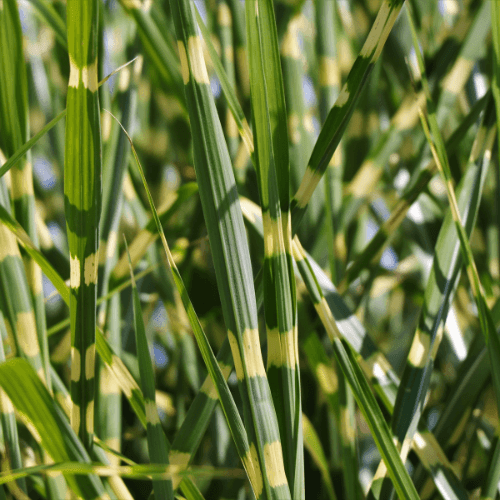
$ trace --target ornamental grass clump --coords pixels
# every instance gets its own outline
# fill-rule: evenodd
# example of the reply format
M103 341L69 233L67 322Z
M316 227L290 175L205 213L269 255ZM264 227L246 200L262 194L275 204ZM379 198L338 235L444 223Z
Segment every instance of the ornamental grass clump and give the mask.
M496 142L500 100L500 13L498 1L330 0L108 0L0 0L0 456L0 499L277 499L494 499L498 497L500 450L497 428L500 405L500 175Z

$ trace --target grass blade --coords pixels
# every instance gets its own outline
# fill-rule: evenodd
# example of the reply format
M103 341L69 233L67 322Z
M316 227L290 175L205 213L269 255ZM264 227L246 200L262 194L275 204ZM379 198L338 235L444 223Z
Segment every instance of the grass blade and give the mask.
M245 237L242 217L237 197L235 182L227 150L211 93L200 42L196 29L192 4L184 0L178 4L171 1L171 7L178 39L182 72L193 136L200 138L194 145L194 161L219 289L223 311L234 360L245 412L246 429L249 436L250 451L248 462L254 469L257 498L289 498L290 494L284 469L282 452L276 416L263 363L257 328L257 313L248 248Z
M346 82L341 91L322 128L313 150L303 179L300 186L291 203L292 213L292 227L296 230L304 214L313 193L328 165L340 141L344 131L354 110L355 105L362 90L375 63L378 59L389 34L403 5L403 0L390 1L384 0L380 8L378 15L363 47L350 72Z
M267 370L271 391L276 408L285 464L285 470L293 499L304 498L303 456L300 385L298 361L298 332L296 322L296 299L295 282L291 252L291 221L289 209L290 171L288 149L282 145L288 144L287 118L278 44L278 38L272 2L259 0L246 3L247 39L252 49L249 53L252 110L255 135L255 153L257 175L264 227L264 296L268 349Z
M146 409L147 433L148 446L150 459L153 463L160 464L169 465L168 455L169 451L166 438L160 422L156 405L155 382L154 373L149 349L144 326L139 295L133 273L132 265L129 257L129 264L132 283L133 299L133 305L135 329L138 358L142 390ZM173 499L173 495L172 482L164 480L153 480L153 487L156 499Z
M73 403L71 424L88 450L92 447L94 427L94 393L96 306L96 293L98 264L99 226L101 207L101 147L97 65L97 28L99 3L95 0L71 0L68 4L68 50L70 62L70 76L68 86L65 155L65 180L64 185L66 220L70 255L71 278L70 313L72 340L72 377L71 392Z
M0 364L0 384L10 399L22 418L37 440L55 462L62 462L75 461L84 464L90 462L90 458L75 435L61 410L56 406L47 390L26 360L18 359L12 359ZM91 500L105 494L101 481L94 475L75 476L71 474L65 474L65 478L72 489L82 498ZM86 471L86 475L91 471Z

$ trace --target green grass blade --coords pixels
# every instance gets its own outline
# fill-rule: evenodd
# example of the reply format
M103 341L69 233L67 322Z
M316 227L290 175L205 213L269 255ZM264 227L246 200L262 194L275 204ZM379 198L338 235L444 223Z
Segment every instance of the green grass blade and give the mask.
M238 87L242 96L245 101L249 99L250 95L250 86L248 60L247 53L245 17L245 7L237 0L229 0L229 6L231 11L233 23L233 31L235 51L236 67L236 72Z
M339 93L341 82L341 76L338 61L337 44L340 44L339 26L338 17L336 13L336 3L328 0L318 0L315 8L317 35L316 43L318 55L319 112L322 125L326 121L329 111L334 105ZM325 181L325 206L329 229L331 233L331 243L328 247L329 253L330 270L332 274L332 282L337 283L345 263L346 254L345 245L345 236L341 223L343 166L343 145L341 141L328 166Z
M235 90L236 84L233 38L233 32L232 25L233 23L231 11L226 0L217 0L217 7L216 30L220 43L221 64L224 70L223 74L230 89ZM235 121L233 117L233 112L226 104L221 111L221 116L225 116L225 120L224 129L229 152L232 160L236 157L239 142L238 137L238 131L235 125ZM203 30L204 23L200 19L198 10L196 9L197 20L201 30ZM222 80L218 74L221 85L226 85L226 82L222 83ZM210 52L210 56L213 62L214 58L212 52ZM206 34L202 31L205 40L207 40ZM227 90L223 91L227 94Z
M104 477L116 475L133 479L170 479L179 476L189 476L210 478L215 477L240 478L244 475L242 469L216 469L212 467L190 467L189 470L175 466L171 466L159 464L140 464L121 466L104 465L100 463L82 463L75 461L65 461L51 465L45 465L32 467L0 474L0 484L10 481L19 477L24 477L36 473L48 473L60 471L79 476L84 475L95 474ZM104 496L98 498L107 498Z
M208 50L213 66L220 81L223 92L232 115L232 119L236 122L237 129L246 147L249 154L253 155L254 148L253 141L253 136L243 111L235 94L231 80L224 67L224 64L218 56L214 46L210 38L210 32L206 27L197 9L195 8L196 18ZM228 139L235 136L227 130ZM231 119L226 118L226 128ZM226 11L223 7L220 7L222 11ZM223 16L227 16L226 12Z
M402 223L412 204L417 198L437 172L437 167L433 159L431 160L424 169L420 170L417 177L409 185L392 211L390 216L381 226L374 237L370 241L366 247L348 268L345 275L338 287L339 293L343 294L351 282L358 277L361 271L366 268L379 262L384 250L390 242L390 237ZM476 103L471 111L446 142L446 149L450 154L454 152L464 137L467 131L477 120L480 114L484 109L488 101L488 95L486 95Z
M44 372L41 360L36 327L36 319L25 269L17 242L9 229L2 224L0 228L0 236L2 243L0 247L0 275L2 308L7 329L11 334L9 340L14 353L27 359L42 379L44 379ZM11 216L4 207L0 204L0 217L4 215L12 220ZM13 283L16 285L7 287L7 283Z
M0 177L1 177L21 160L26 153L48 132L64 117L66 116L66 109L60 113L48 123L36 134L29 140L17 150L8 159L0 168Z
M400 381L382 352L375 345L359 321L352 313L342 299L329 279L318 265L303 250L298 239L294 238L293 246L296 263L314 305L331 341L335 338L337 328L349 343L362 357L361 365L366 375L371 381L377 394L388 411L392 413ZM416 435L422 437L421 443L428 444L415 450L420 454L429 449L440 461L430 461L429 471L439 489L454 499L463 499L466 494L447 461L443 462L444 453L432 442L427 442L424 433ZM248 200L243 200L242 204L244 215L256 230L256 234L263 237L259 208ZM337 405L337 394L332 400L332 404Z
M263 363L257 327L257 313L250 261L232 168L213 100L191 4L185 1L178 3L170 2L178 39L182 72L193 136L199 138L194 144L194 162L221 300L223 313L230 341L245 412L246 430L249 435L250 451L248 458L254 469L257 498L289 498L290 494L284 469L282 452L276 416Z
M423 401L428 387L430 371L441 339L436 330L429 332L423 330L419 326L413 340L396 402L393 416L392 427L403 458L406 459L412 437L422 411ZM427 101L427 106L434 136L439 136L438 154L430 141L435 162L441 171L442 160L447 162L444 142L442 140L436 115L425 73L423 62L419 50L416 34L412 21L409 9L408 14L418 60ZM482 162L483 158L478 158L478 154L484 147L486 151L491 151L492 143L490 126L482 126L477 137L469 163L473 166L476 159ZM460 225L459 234L460 246L464 245L464 239L468 241L465 230L462 225L454 192L450 203L452 216L455 226ZM382 486L381 498L388 498L390 494L390 486ZM451 176L448 167L446 179L447 192L450 188ZM472 252L466 256L469 260L467 267L471 266ZM486 113L485 120L491 121L491 117ZM488 330L482 325L485 335ZM410 391L402 389L410 386ZM425 134L429 136L428 129ZM432 280L428 283L432 286ZM478 282L474 283L478 287Z
M0 384L25 422L44 449L55 462L75 461L84 464L90 462L89 456L72 430L64 414L54 403L49 393L27 361L20 359L12 359L0 364ZM65 474L65 478L73 491L83 498L88 499L100 498L104 491L101 481L95 476L91 475L92 471L85 471L87 475L77 476L70 474Z
M68 50L70 62L70 76L68 85L66 130L64 187L66 220L70 255L71 277L70 314L72 338L72 393L73 407L71 423L88 450L92 447L94 424L96 296L98 263L99 225L101 206L101 147L97 65L97 29L99 5L97 1L71 0L68 4Z
M19 443L19 438L14 409L12 403L2 390L0 394L0 408L1 414L0 416L6 453L7 469L16 469L22 467L22 458ZM7 338L8 334L2 312L0 309L0 333L2 338ZM16 481L18 487L23 493L27 493L26 482L23 478ZM0 342L0 364L5 362L5 356L3 342Z
M352 68L347 80L342 89L322 128L313 150L303 179L300 186L291 203L292 212L292 225L295 231L299 224L315 189L326 169L339 143L345 129L354 110L355 105L362 90L375 63L378 59L390 32L403 5L402 0L392 1L384 0L378 14L374 24L362 49Z
M138 31L145 50L158 71L168 85L170 90L179 98L181 104L184 105L181 74L179 70L178 58L174 50L173 45L169 38L167 33L161 31L154 18L157 13L158 6L148 2L120 0L121 5L127 13L133 17L137 25Z
M251 481L256 479L248 462L247 457L250 450L246 433L235 403L226 382L232 368L230 365L218 363L202 328L169 248L163 230L160 219L158 215L141 166L133 144L132 149L145 188L157 231L160 235L170 268L172 272L174 281L180 295L205 363L210 375L210 380L201 389L209 399L214 399L216 395L219 399L239 455L246 469ZM185 466L192 457L192 451L187 458L186 453L180 452L174 448L173 453L177 462L182 461ZM201 422L196 422L189 432L196 433L196 428L201 426ZM257 484L253 483L252 487L257 489ZM133 299L138 303L138 297ZM130 142L130 138L123 128ZM144 391L146 399L148 394ZM131 268L131 259L129 263Z
M330 475L328 463L319 437L310 420L303 414L302 418L304 441L304 445L310 454L319 469L321 473L322 479L325 484L328 497L331 500L336 500L336 497L332 481Z
M255 136L255 153L257 175L264 227L264 295L268 350L267 369L271 391L276 409L282 442L285 470L293 498L304 498L304 492L300 385L298 361L298 332L296 322L296 293L291 251L291 222L289 208L290 171L288 149L282 145L288 144L287 118L276 27L272 2L258 0L246 3L247 37L250 48L249 57L253 121Z
M131 261L129 259L130 271L132 281L133 305L136 341L142 392L143 392L146 411L148 450L149 448L149 456L152 463L169 465L168 455L169 451L166 438L160 422L156 405L155 380L152 362L145 331L139 295L136 284L134 279ZM153 480L153 487L156 499L173 499L173 495L172 482L163 480Z
M28 139L29 127L28 84L26 66L24 62L22 30L17 4L14 0L7 0L0 11L0 101L0 126L2 130L0 137L0 147L8 157L12 154ZM31 156L27 154L11 171L11 194L13 214L35 243L38 244L35 216L35 204ZM43 368L41 375L50 388L48 349L46 334L46 320L42 289L42 276L39 267L30 259L26 259L25 266L36 322L36 335L38 339L33 348L34 363L37 370L40 364ZM34 354L35 348L39 352Z
M0 168L0 178L13 167L14 167L21 158L43 137L65 116L67 111L63 110L54 118L41 128L42 129L15 151ZM102 86L109 78L117 73L136 60L134 59L117 68L99 82L98 87Z
M383 172L384 165L388 163L391 154L398 151L405 139L418 123L418 109L424 105L425 101L424 91L420 91L416 96L412 95L404 99L398 110L393 116L389 129L383 134L357 172L348 189L353 198L351 205L344 215L344 222L346 226L358 211L364 200L375 188ZM438 122L442 127L449 118L457 99L458 95L462 92L476 62L481 56L489 29L489 20L487 4L482 4L475 16L474 20L469 30L461 33L459 41L465 37L455 62L443 79L443 89L437 105ZM414 149L418 152L425 142L424 136L419 131L411 135ZM426 154L424 158L425 164L430 155Z

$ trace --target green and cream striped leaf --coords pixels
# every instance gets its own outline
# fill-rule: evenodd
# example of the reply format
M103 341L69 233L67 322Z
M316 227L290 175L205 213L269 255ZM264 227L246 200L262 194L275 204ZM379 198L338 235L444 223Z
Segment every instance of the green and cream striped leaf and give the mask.
M27 141L29 130L28 84L26 66L24 62L23 41L20 20L17 3L13 0L6 0L0 10L0 125L2 132L0 136L0 147L6 156L10 156ZM38 245L38 236L36 228L35 206L31 156L29 152L11 171L11 190L12 212L33 241ZM50 388L48 348L46 333L46 319L42 288L42 275L40 269L33 260L27 258L24 263L37 327L33 333L38 339L32 347L33 365L37 371L40 365L44 368L40 375Z
M359 169L347 190L353 197L351 205L344 216L344 224L348 224L358 211L364 200L375 188L382 175L384 166L388 163L391 154L397 152L405 139L418 123L418 109L424 106L425 100L424 92L420 91L416 96L412 95L405 98L393 117L389 128L377 142ZM461 33L460 37L465 37L455 61L443 80L443 91L437 104L437 112L438 122L441 128L448 119L459 94L463 90L475 64L481 56L489 29L489 16L486 2L479 9L469 30ZM425 142L424 136L417 130L412 136L414 148L417 152ZM426 154L423 158L427 164L430 155Z
M452 181L448 159L434 113L428 102L430 130L426 119L422 116L424 131L431 148L435 161L444 180L452 216L459 238L462 257L465 263L467 274L478 311L479 321L489 354L492 378L498 406L500 409L500 370L496 361L500 355L500 340L491 315L481 283L468 237L463 226ZM483 124L482 137L484 144L476 142L471 153L470 162L477 161L479 151L483 151L482 160L487 164L491 155L496 131L491 116L489 125ZM485 485L486 495L494 495L500 475L500 470L494 470L498 467L500 446L496 440L492 457L492 465L489 469ZM487 113L485 119L487 120L492 113ZM430 100L430 93L427 98Z
M291 203L293 221L292 225L295 232L303 216L313 193L328 165L340 141L351 116L361 91L366 83L369 75L380 55L389 34L403 5L404 0L398 0L394 1L384 0L375 21L362 49L352 68L347 80L342 89L322 128L313 150L300 186Z
M25 268L15 236L11 232L3 223L0 227L0 235L2 243L0 247L0 294L1 304L8 335L7 340L13 354L27 359L41 378L45 382L44 372L41 360L40 351L36 329L36 318ZM0 217L13 221L12 217L3 205L7 200L3 199L3 193L0 189ZM16 221L19 230L26 234ZM8 286L11 282L15 286Z
M17 469L22 467L22 457L19 442L19 438L14 409L12 403L3 390L0 393L0 416L7 462L7 469ZM0 309L0 332L2 340L8 338L8 334L3 314ZM21 478L16 481L17 486L25 495L27 492L26 481ZM5 355L3 342L0 342L0 364L5 362Z
M257 485L255 492L257 498L289 498L290 494L284 469L283 458L276 415L261 354L257 325L257 312L250 260L232 167L213 99L191 3L184 0L178 4L171 1L171 6L177 37L192 133L197 138L194 144L194 161L222 306L244 407L246 428L250 447L248 462L253 467L255 478L252 483Z
M264 298L268 348L267 371L271 390L277 413L286 471L292 497L299 499L304 497L303 460L300 385L298 361L298 334L296 322L296 301L295 282L291 252L291 221L289 207L290 168L288 150L284 145L288 143L287 116L273 3L267 0L257 0L246 4L247 36L250 49L249 57L253 126L255 133L255 160L264 227Z
M392 440L392 435L380 409L367 383L349 344L343 340L334 320L328 322L330 329L329 335L332 341L336 359L352 389L357 402L370 428L373 437L388 469L391 478L400 498L419 498L414 486ZM303 252L295 251L296 261L304 260Z
M135 149L127 132L122 128L130 142L132 149L149 202L156 230L160 236L174 280L182 301L210 376L201 388L200 392L205 394L207 398L200 398L195 408L206 410L209 414L214 410L209 400L219 399L239 455L246 470L254 491L259 487L253 467L248 458L251 452L243 423L226 381L233 369L230 363L220 363L215 357L197 316L167 243L161 222L157 212ZM187 452L178 449L174 440L174 447L171 448L170 453L176 465L187 465L194 455L195 447L189 448ZM184 429L186 423L195 424L188 429L190 433L197 434L196 430L205 427L197 414L195 423L191 420L183 424ZM226 348L221 349L220 357L225 357L229 355L229 342L225 342ZM137 291L134 295L135 311L140 305ZM147 406L148 394L144 391ZM178 434L184 435L182 427ZM133 266L129 256L129 267ZM181 489L186 485L181 484Z
M444 292L441 302L436 303L426 294L426 298L418 327L413 339L396 401L392 422L392 428L403 459L408 455L412 438L423 410L423 406L436 354L441 341L443 325L441 323L446 318L447 307L452 296L452 287L443 290L442 276L451 276L442 271L446 264L435 257L433 268L435 274L431 273L426 292L435 290L434 278L441 281L440 289ZM454 205L450 202L451 212L448 216L450 236L444 240L450 254L453 248L464 244L462 240L471 232L481 196L480 189L473 205L468 198L465 203L472 205L469 212L465 217L466 230L462 226L459 213L465 209L463 200L458 207L453 193ZM488 165L495 132L491 125L491 112L488 108L478 134L468 164L467 172L475 168L484 175ZM408 16L411 26L425 94L427 101L427 108L432 123L434 138L439 137L439 157L431 141L429 140L436 165L441 169L440 164L446 157L445 146L440 134L438 121L428 84L415 30L412 22L410 10ZM391 488L387 482L382 488L379 498L389 498ZM456 220L460 220L459 240L455 240L450 216L453 221L453 225L457 226ZM438 236L438 243L446 229L446 219ZM450 279L452 283L458 278L454 272ZM456 262L450 264L450 270L455 271ZM484 334L488 331L486 324L482 324ZM426 321L432 322L431 329L427 327ZM449 183L452 177L447 177L445 182ZM437 314L431 314L437 308ZM426 135L430 135L427 129Z
M90 458L70 426L61 409L57 406L33 369L26 360L15 358L0 364L0 385L12 402L18 413L34 437L54 462L65 462L74 461L83 465L90 462ZM76 476L70 473L65 474L65 479L76 494L85 499L103 499L107 498L101 481L95 475L90 475L93 471L87 471L86 475Z
M331 342L335 337L337 328L359 355L359 362L387 410L392 413L400 381L384 355L375 345L359 321L348 308L329 279L319 266L305 253L296 237L293 242L294 256L298 269L320 318ZM455 491L458 480L448 462L433 462L429 471L432 475L433 479L440 490L447 493L451 498L462 499L465 493L463 489ZM263 238L262 224L259 207L243 197L241 201L243 212L247 220L256 230L256 234ZM445 457L444 453L439 448L433 451L436 457ZM333 404L337 405L337 394L331 394ZM450 482L449 477L455 478Z
M70 66L70 75L68 85L66 127L64 186L66 220L70 257L70 315L72 342L72 376L71 391L73 406L71 423L87 449L92 448L94 426L95 355L96 303L98 264L99 222L101 211L101 146L98 86L97 39L99 3L95 0L70 0L67 7L68 51Z
M401 224L412 204L426 187L437 171L437 167L433 159L423 169L419 170L414 179L406 189L392 211L388 219L384 222L365 248L355 260L349 265L343 278L338 287L339 293L343 294L351 282L358 277L361 271L379 262L383 251L390 242L390 238ZM476 122L488 101L488 95L484 95L474 106L470 112L446 142L446 149L450 154L454 152L464 138L469 128Z
M362 344L356 337L356 320L349 318L342 334L349 342L353 342L358 352L357 360L365 374L372 382L377 393L381 398L387 410L392 413L394 409L394 402L397 388L400 384L383 354L366 345L371 343L365 332ZM467 496L445 455L440 448L437 442L427 430L423 429L416 433L412 445L426 468L431 474L438 488L450 498L464 500ZM294 238L294 256L309 293L320 318L332 342L340 333L333 315L330 306L340 306L341 311L337 309L337 315L344 318L348 311L345 305L340 302L326 301L322 290L316 278L322 274L316 264L314 271L312 266L313 262L306 254L297 238ZM382 476L387 472L385 460ZM321 281L328 281L325 275ZM328 284L328 288L333 288L332 284ZM317 344L318 349L323 346Z
M97 328L96 333L96 351L105 363L127 398L143 426L146 427L145 408L143 396L135 380L119 357L118 357L104 337L101 331ZM42 254L33 244L29 238L19 226L0 206L0 219L5 226L16 235L23 246L42 269L45 275L49 278L64 301L68 306L70 299L70 289L48 262ZM4 227L3 224L0 229Z
M210 38L210 33L203 21L197 9L195 11L198 25L202 34L211 59L212 64L219 79L231 116L229 119L229 112L226 118L226 134L229 140L235 137L234 130L234 122L250 156L253 156L254 149L253 140L253 136L243 111L236 96L230 75L226 71L225 66L219 57ZM226 3L221 3L219 7L219 20L221 27L228 28L227 24L230 13L229 9ZM230 61L230 56L226 54L225 59L228 65ZM226 22L226 27L221 24Z

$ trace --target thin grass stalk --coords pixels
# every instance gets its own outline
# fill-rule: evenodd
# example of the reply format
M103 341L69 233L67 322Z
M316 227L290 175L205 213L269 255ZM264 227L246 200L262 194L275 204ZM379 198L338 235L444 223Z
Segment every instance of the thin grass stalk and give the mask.
M94 393L96 306L98 263L99 223L101 208L101 146L98 89L97 39L98 1L70 0L68 4L68 51L70 63L70 77L68 82L64 186L66 219L70 256L71 278L70 314L72 342L71 394L73 403L71 424L88 451L92 448L94 428Z
M129 247L129 251L133 267L143 258L149 248L159 237L154 218L152 216L135 237ZM170 219L182 206L186 201L198 191L198 187L196 183L187 183L180 187L173 199L169 200L165 206L159 208L158 215L161 225L164 226ZM126 276L126 271L127 257L126 252L122 254L112 270L110 287L115 288L118 284L123 282Z
M194 162L200 190L200 195L208 231L218 286L244 407L250 450L245 462L253 469L254 483L258 485L255 492L257 498L289 498L290 494L284 469L282 452L276 416L262 359L257 327L257 314L248 247L246 243L241 210L238 203L235 182L227 150L211 93L209 83L191 3L184 1L178 4L170 2L177 34L182 72L193 136L197 138L194 147ZM259 394L258 403L255 398Z
M151 463L169 465L168 455L169 451L166 437L161 425L156 404L155 380L152 362L147 341L141 309L141 305L139 295L133 273L131 261L129 260L130 271L132 283L133 297L133 305L136 341L142 391L144 395L146 412L148 449ZM172 481L164 480L157 480L153 479L153 486L155 498L159 499L173 500L174 496L172 486Z
M315 7L317 35L316 43L319 60L319 111L321 123L325 122L329 111L334 105L340 91L341 81L340 69L337 60L337 54L338 22L336 12L337 3L326 0L318 0ZM329 254L330 270L333 282L338 283L346 257L345 236L341 226L342 189L343 173L343 144L341 141L329 164L326 174L325 187L325 206L331 237L329 248Z
M360 490L358 477L359 473L356 438L357 434L356 426L355 401L352 391L342 371L338 376L339 382L338 388L339 402L340 424L340 435L344 482L344 490L345 498L349 498L355 500L359 497Z
M500 127L499 123L500 117L500 7L497 2L491 2L491 15L493 47L493 76L491 84L496 110L497 122L497 129L498 139L497 144L500 144ZM496 232L496 242L491 245L496 248L496 252L492 255L490 267L492 277L498 279L500 274L500 205L499 201L500 185L500 170L496 169L495 173L496 185L496 192L495 217L496 227L491 232L493 236Z
M234 90L236 88L233 37L233 24L231 11L226 0L217 0L217 32L219 36L221 61L228 79L229 83ZM230 156L233 161L236 156L239 142L238 131L235 121L231 112L225 103L222 107L221 116L225 116L225 136Z
M132 148L147 195L157 232L159 233L176 286L181 298L210 376L199 392L206 395L208 399L201 398L201 403L210 410L210 404L207 400L218 398L223 410L239 455L246 469L251 481L257 479L246 459L250 451L246 434L244 427L226 381L232 369L231 364L217 362L202 328L169 248L145 178L144 173L137 156L135 148ZM174 449L171 454L178 461L184 462L183 465L187 465L192 457L194 450L187 454ZM190 431L195 433L202 425L198 416L198 422L189 421L194 424ZM191 490L190 485L184 480L180 485L183 490ZM220 353L229 352L229 349L222 348ZM258 484L252 484L253 489L257 488ZM202 404L195 407L202 409ZM130 138L123 128L130 142ZM131 262L129 258L129 265L131 268ZM178 436L183 433L179 431Z
M121 5L127 13L133 17L136 23L141 40L145 50L153 63L173 94L178 98L183 107L184 103L181 74L179 70L178 58L173 47L172 41L169 38L168 33L161 31L154 18L155 12L151 12L151 10L155 11L156 7L151 2L138 0L138 1L119 0Z
M335 500L337 499L329 471L328 463L320 438L309 419L308 419L304 413L302 417L304 440L304 446L309 452L321 473L322 479L325 485L328 497L331 500Z
M118 260L118 228L123 202L123 180L127 167L130 150L128 142L120 132L118 124L114 121L110 125L111 129L109 143L104 150L103 173L103 190L100 229L98 282L97 297L104 297L108 291L111 272ZM121 393L119 385L110 377L107 367L97 359L96 370L98 390L96 404L97 411L96 424L100 438L113 449L120 451L122 430ZM136 113L137 83L142 69L143 57L136 57L132 66L124 68L121 73L114 105L122 111L121 117L126 126L130 128ZM97 321L103 328L110 345L119 357L121 353L121 308L119 293L108 302L103 300L99 305ZM132 36L126 51L127 55L134 51L135 37ZM116 456L109 455L109 459L116 462ZM114 408L113 413L105 410L110 407ZM111 116L106 114L102 117L108 116L111 121Z
M118 243L118 228L123 201L123 182L129 159L130 147L128 142L120 132L120 126L115 121L111 127L111 141L105 153L103 175L103 191L100 230L98 290L98 296L106 295L108 289L110 275L114 265L112 259ZM134 118L136 114L137 86L142 69L143 57L136 57L133 66L124 68L120 74L120 81L115 99L115 107L121 110L121 121L127 129L131 129ZM106 310L103 303L99 311L99 323L103 324Z
M47 225L40 214L36 214L37 231L39 238L39 246L42 253L64 279L68 279L70 275L70 270L69 257L62 249L55 245L52 237Z
M233 31L237 83L237 87L240 92L241 96L244 101L248 101L250 94L250 87L249 70L247 53L245 17L244 6L242 6L239 0L227 0L231 11Z
M221 468L214 470L213 467L206 466L192 467L188 470L184 470L178 467L153 464L136 464L121 466L111 466L98 463L81 463L77 461L65 461L67 462L25 468L18 471L0 475L0 484L5 483L18 478L41 473L63 472L77 476L95 474L104 477L119 475L126 478L139 479L170 479L180 476L197 476L201 478L222 477L240 479L243 472L239 469L229 469ZM100 497L106 500L110 497L105 494Z

